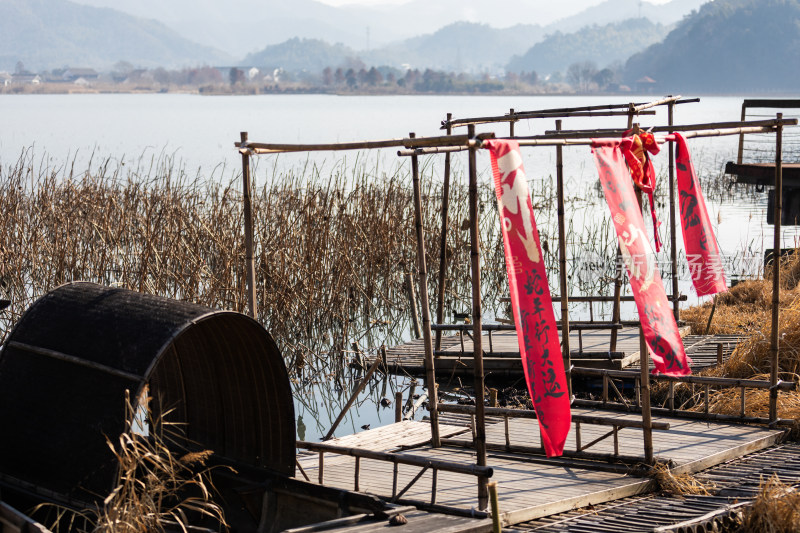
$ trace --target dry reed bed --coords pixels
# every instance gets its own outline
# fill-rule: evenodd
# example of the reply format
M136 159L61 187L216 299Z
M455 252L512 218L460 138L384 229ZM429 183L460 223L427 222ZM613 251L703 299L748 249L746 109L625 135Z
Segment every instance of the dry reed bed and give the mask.
M69 166L55 167L27 151L13 164L0 169L0 296L11 299L14 307L0 314L0 341L32 301L54 287L71 280L87 280L239 311L245 310L245 259L240 178L225 182L191 177L172 157L147 158L125 166L107 159L80 173ZM416 244L411 184L407 162L389 170L358 164L349 166L341 162L326 171L308 163L305 167L257 174L260 185L254 192L257 290L259 318L276 339L289 360L301 359L313 365L318 354L331 351L341 355L355 339L368 348L401 341L410 316L403 282L405 272L416 272ZM463 168L455 165L449 215L446 322L454 312L470 312L471 302L467 189ZM614 257L616 244L608 217L597 220L598 193L589 182L569 203L568 257ZM486 311L507 293L503 252L491 180L485 178L479 190L482 244L482 279ZM441 180L434 165L422 165L423 217L426 230L430 296L436 295L440 236ZM557 233L552 178L532 179L532 196L552 287L557 292ZM581 277L581 261L569 261L571 293L607 294L614 282L610 276Z
M768 380L771 370L770 355L772 292L772 279L768 272L766 279L742 282L718 297L709 333L725 334L730 333L750 335L745 341L738 345L731 357L721 366L707 370L702 374L735 378ZM781 261L780 311L778 327L780 353L779 366L779 378L785 380L797 380L800 372L800 256L796 255ZM710 412L738 415L740 410L740 390L734 388L711 392L709 399ZM692 327L692 333L705 334L713 303L708 302L700 306L690 308L682 312L682 317ZM748 390L746 396L746 415L765 417L769 414L769 392L765 390ZM800 392L779 394L778 415L783 418L800 420ZM702 410L704 401L701 394L690 395L688 387L683 386L675 391L686 405Z
M169 158L141 162L132 168L105 162L80 174L67 167L52 167L27 153L13 165L0 168L0 295L12 299L13 307L0 315L0 339L4 339L22 312L44 292L71 280L86 280L238 311L245 310L245 258L240 180L224 183L191 178ZM365 344L376 346L407 320L407 296L403 289L404 271L416 271L416 248L410 178L400 166L391 174L360 168L351 177L338 167L327 177L316 168L278 174L254 192L257 287L259 318L285 350L303 349L312 354L326 346L349 347L351 341L366 337ZM467 215L466 187L457 184L451 188L447 312L469 310L469 232L462 226ZM485 244L484 270L487 300L494 301L501 284L491 283L493 272L504 272L498 237L492 189L481 187L482 228ZM438 257L441 183L426 171L423 182L430 292L434 294Z

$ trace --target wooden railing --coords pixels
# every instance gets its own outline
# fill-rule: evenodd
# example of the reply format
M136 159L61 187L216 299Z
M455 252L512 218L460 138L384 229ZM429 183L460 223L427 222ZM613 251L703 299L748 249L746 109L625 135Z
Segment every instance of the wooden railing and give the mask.
M351 456L355 458L354 481L354 490L358 492L360 488L361 459L366 459L394 463L391 502L398 502L427 471L431 469L432 477L430 504L435 506L437 489L438 471L444 471L478 477L480 479L487 479L493 476L493 471L491 467L437 460L417 455L382 452L349 447L344 447L328 444L297 441L295 447L319 453L318 482L321 486L324 481L324 457L325 453ZM400 464L415 466L422 468L415 477L404 487L398 491L398 473ZM304 470L300 467L301 474L310 481Z
M686 376L675 376L659 374L648 377L653 382L668 382L668 393L665 408L651 407L651 411L655 414L707 419L778 425L793 425L796 421L746 416L746 389L776 390L776 392L797 390L797 383L778 380L774 387L769 380L759 380L690 375ZM612 370L575 367L572 372L574 376L596 377L602 379L602 400L575 400L575 405L588 407L621 408L631 411L641 408L640 387L640 372L636 370ZM713 388L717 389L730 388L740 388L740 407L738 415L729 415L710 412L710 394ZM704 406L703 411L685 411L675 407L675 383L684 383L691 386L693 396L697 386L702 387ZM631 402L616 386L615 381L634 381L635 399ZM722 357L718 348L718 362ZM611 391L617 399L611 398Z
M634 420L588 415L572 414L572 421L575 425L575 433L576 447L574 451L564 450L564 456L607 461L611 460L633 464L641 464L643 459L639 456L628 456L620 454L618 436L619 430L626 428L644 428L643 420ZM540 454L544 452L543 446L537 447L514 445L510 443L509 418L517 418L536 419L538 414L533 410L485 407L486 416L496 416L504 418L505 441L503 445L489 446L491 448L509 452L532 453ZM581 436L581 424L601 425L611 427L610 431L584 445ZM474 415L476 406L469 405L439 404L437 408L440 413L454 413ZM608 453L586 452L587 449L603 441L608 438L613 438L614 444L614 453ZM651 429L656 430L669 430L669 423L663 422L651 422ZM442 439L443 444L462 445L470 442L456 439Z

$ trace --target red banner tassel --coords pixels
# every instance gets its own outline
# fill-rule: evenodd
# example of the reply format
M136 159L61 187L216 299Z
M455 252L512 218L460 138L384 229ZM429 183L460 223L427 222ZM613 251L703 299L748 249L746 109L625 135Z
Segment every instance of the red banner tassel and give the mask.
M656 187L656 176L653 164L649 154L656 155L661 151L653 134L646 132L641 132L631 137L632 142L623 149L623 153L627 162L633 180L640 190L648 195L653 225L654 240L656 253L660 251L662 244L658 231L660 225L655 210L654 194ZM627 137L631 131L627 131L622 137Z
M571 424L570 402L558 332L536 224L518 143L514 141L490 140L483 143L490 151L502 231L511 302L526 382L539 422L544 448L548 457L561 455Z
M630 149L631 137L620 140L594 140L592 149L606 200L610 209L623 259L626 265L642 328L656 372L672 375L686 375L691 373L689 359L686 354L671 307L668 300L657 265L656 258L644 228L644 223L628 169L625 164L623 153Z
M685 250L691 277L698 296L710 295L726 291L727 286L720 252L697 176L684 137L678 133L667 136L667 140L674 140L676 144L676 158L677 178L680 202L680 216Z

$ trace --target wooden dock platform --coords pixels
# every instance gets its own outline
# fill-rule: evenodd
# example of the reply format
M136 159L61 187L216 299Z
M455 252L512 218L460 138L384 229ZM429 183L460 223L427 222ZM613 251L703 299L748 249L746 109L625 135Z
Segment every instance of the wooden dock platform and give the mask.
M800 443L786 443L747 455L704 470L694 477L707 486L711 494L677 495L657 493L631 497L590 508L583 508L516 525L514 530L553 533L645 532L718 531L738 522L737 515L757 497L763 480L777 474L782 482L792 485L800 484Z
M505 451L505 422L487 423L488 465L495 471L491 480L498 483L501 517L507 526L589 505L593 505L650 491L654 487L652 479L634 473L625 466L606 463L590 464ZM654 416L652 420L669 422L670 430L653 432L654 453L658 460L672 463L675 473L693 473L772 445L785 435L784 431L760 427ZM406 421L327 442L333 445L399 453L471 465L475 463L475 450L454 446L430 447L430 427L424 422ZM421 467L379 461L360 460L359 490L390 499L417 477L398 503L430 502L433 478L429 470L420 475ZM477 486L473 477L441 471L437 475L435 504L462 510L465 516L478 508ZM322 481L325 485L350 490L354 488L356 467L354 457L325 454ZM517 418L508 420L511 445L539 446L539 431L537 421ZM641 457L644 463L640 428L620 429L619 454ZM320 454L307 454L299 457L299 463L312 482L319 481ZM574 414L640 419L639 415L608 411L574 408ZM584 445L605 433L606 427L582 424L580 437ZM442 435L471 440L470 428L454 425L441 425ZM489 531L492 525L488 520L459 524L453 531ZM613 451L613 440L607 439L590 448L599 453ZM576 433L573 426L565 450L576 449ZM398 474L397 485L393 484L394 467Z
M619 331L616 352L610 352L610 333L606 330L575 331L570 333L570 343L572 364L577 367L610 369L617 370L639 366L639 332L637 327L626 327ZM487 377L515 378L522 375L522 363L520 358L517 337L514 331L484 332L482 343L484 350L484 372ZM724 359L728 358L735 348L745 337L737 335L689 335L689 329L685 326L681 331L688 356L693 360L692 367L695 371L717 364L717 345L722 343ZM473 376L472 341L468 335L449 335L442 337L441 349L435 360L436 376ZM387 365L390 372L421 376L425 373L423 339L418 339L387 349Z

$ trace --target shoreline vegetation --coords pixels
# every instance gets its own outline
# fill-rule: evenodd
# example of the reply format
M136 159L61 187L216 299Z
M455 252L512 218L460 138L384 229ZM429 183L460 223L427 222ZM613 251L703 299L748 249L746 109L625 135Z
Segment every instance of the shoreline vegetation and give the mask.
M0 85L0 95L53 95L76 94L190 94L205 96L301 95L370 96L516 96L524 97L565 96L595 96L628 98L659 94L648 88L635 91L627 90L576 90L565 84L543 86L497 83L466 84L444 89L418 89L403 87L359 87L353 88L307 85L299 83L230 85L223 83L197 86L193 85L167 84L137 85L110 83L96 83L78 84L58 82L54 83L41 82L36 84ZM692 91L692 96L740 96L741 91L725 91L721 89L713 91ZM789 91L752 91L749 96L762 96L775 98L792 96Z
M344 96L448 95L535 96L554 96L592 94L608 96L629 95L631 91L623 92L577 92L566 86L541 87L526 85L509 85L499 82L488 82L461 84L446 88L411 88L399 86L332 87L299 83L269 84L247 84L233 85L222 83L201 85L163 84L134 84L98 83L76 84L59 82L0 86L0 94L168 94L195 94L212 96L227 95L247 96L251 95L308 94L324 94Z

